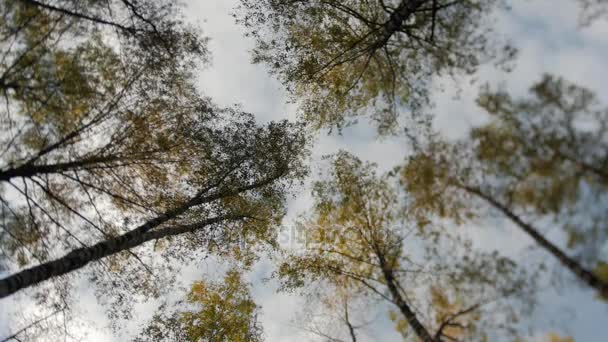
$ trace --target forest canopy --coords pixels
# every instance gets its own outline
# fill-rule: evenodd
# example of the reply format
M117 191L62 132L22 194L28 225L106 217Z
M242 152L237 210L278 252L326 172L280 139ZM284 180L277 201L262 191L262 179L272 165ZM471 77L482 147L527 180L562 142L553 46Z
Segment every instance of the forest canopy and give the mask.
M93 340L99 331L120 341L317 341L583 341L606 332L600 322L608 318L608 101L591 74L608 75L594 59L605 60L606 0L565 0L528 4L507 0L236 0L231 5L218 0L204 4L161 0L0 0L0 341ZM551 46L560 55L564 46L586 47L564 60L538 62ZM555 6L563 16L540 15L537 10ZM258 105L231 100L250 99L257 93ZM436 84L451 79L447 92ZM577 77L570 67L590 75Z

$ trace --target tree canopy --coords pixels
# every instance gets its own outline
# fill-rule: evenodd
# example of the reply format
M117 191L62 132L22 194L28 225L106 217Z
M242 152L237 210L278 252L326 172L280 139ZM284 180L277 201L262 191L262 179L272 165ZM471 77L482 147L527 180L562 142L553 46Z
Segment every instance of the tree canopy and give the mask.
M432 142L427 150L411 157L403 168L402 177L405 188L413 194L415 211L423 217L429 213L463 222L480 214L478 205L482 204L498 212L524 232L539 246L551 254L582 281L605 297L608 286L603 270L605 263L601 258L601 249L606 238L605 220L607 144L606 128L608 111L600 106L593 93L559 78L547 75L531 88L532 97L524 99L513 99L507 92L487 89L480 96L478 102L492 117L489 123L472 131L471 139L456 143ZM549 225L560 227L567 236L565 247L550 241L534 222L546 217L552 220Z
M409 220L408 195L399 190L395 172L378 176L373 165L364 163L348 153L341 152L334 159L330 176L314 185L314 209L310 216L301 223L307 234L307 250L289 255L277 272L287 290L316 290L317 286L330 286L346 292L350 297L384 301L394 306L390 311L390 318L395 322L397 331L405 336L416 336L423 341L435 341L457 339L480 339L496 334L498 329L509 329L509 322L502 322L495 316L491 318L493 311L510 312L509 306L504 299L527 287L526 277L511 260L496 253L486 254L473 251L468 243L440 226L421 226Z
M500 1L440 0L400 1L342 1L242 0L235 14L238 21L245 26L256 43L253 53L253 61L265 63L291 91L301 106L303 118L317 128L340 128L354 122L358 116L369 116L375 121L381 133L395 132L400 114L407 112L410 118L408 127L415 123L418 130L428 123L428 116L424 115L428 99L430 80L433 75L473 72L481 63L495 56L510 57L514 52L509 46L499 43L486 32L490 28L484 24L484 17Z
M190 310L178 309L171 314L163 305L149 324L134 341L178 341L239 342L255 342L262 341L262 329L257 321L258 307L253 300L246 284L237 270L231 269L220 282L196 281L192 286L185 303L178 303L178 307L183 307L187 304L194 307Z
M525 96L513 96L517 90L482 86L477 101L487 120L461 139L448 140L434 130L431 98L434 82L443 76L470 76L491 61L498 67L516 56L516 49L492 31L493 12L512 2L503 0L241 0L233 15L253 42L253 63L261 63L284 84L300 113L299 121L277 120L261 124L240 106L220 107L199 89L199 70L209 64L208 38L186 18L185 4L169 0L0 0L0 300L24 300L24 306L3 341L41 341L73 338L67 326L80 317L72 309L85 288L90 289L115 332L134 319L137 305L156 306L133 341L263 341L262 310L251 288L267 272L273 285L304 298L297 326L318 338L332 342L365 340L368 328L379 316L397 339L431 342L517 340L533 335L551 341L573 341L569 331L532 330L527 317L541 302L537 292L552 281L571 280L601 305L608 301L608 259L606 253L608 202L608 112L593 91L547 73ZM319 177L308 178L311 132L345 128L362 118L372 120L370 130L383 135L398 133L405 136L402 156L392 156L398 164L386 171L344 150L322 158ZM522 242L513 248L524 256L516 256L504 246L490 247L475 232L496 232L502 224ZM288 223L289 195L311 182L311 207ZM576 0L582 9L579 23L590 25L605 15L607 0ZM278 234L292 223L305 240L304 249L282 248ZM195 271L197 280L181 288L188 267ZM208 257L216 263L211 273L201 269ZM265 262L261 272L251 271L261 257Z
M206 39L182 20L179 7L171 1L114 1L107 3L72 1L45 2L33 1L5 1L2 6L0 84L4 105L0 109L0 123L3 133L0 138L0 246L3 277L0 281L0 298L34 285L41 315L47 314L44 308L61 307L71 293L70 276L57 279L90 264L86 277L95 285L99 301L107 306L111 314L128 317L133 300L158 296L169 288L176 276L172 264L177 260L192 260L203 252L235 257L246 264L255 258L255 249L275 246L275 231L282 218L289 186L305 175L306 138L300 124L283 121L257 125L252 115L236 108L218 108L195 87L194 70L207 59Z

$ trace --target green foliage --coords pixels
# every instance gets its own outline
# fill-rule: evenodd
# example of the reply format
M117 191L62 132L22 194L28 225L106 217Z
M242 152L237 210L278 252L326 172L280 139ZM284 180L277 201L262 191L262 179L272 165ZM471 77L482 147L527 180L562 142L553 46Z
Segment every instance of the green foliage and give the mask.
M454 190L453 186L458 184L458 178L467 177L468 170L460 170L455 175L453 163L445 157L454 153L452 146L440 143L432 143L429 148L430 153L420 153L409 158L407 162L400 170L400 181L409 194L410 200L408 210L410 217L415 218L421 229L433 221L433 214L441 218L449 218L458 223L473 217L475 213L469 210L467 204Z
M598 108L594 95L588 90L551 76L545 76L543 80L534 86L531 90L534 97L529 100L514 101L504 92L482 94L479 99L480 105L495 117L495 122L472 131L472 138L479 144L476 149L477 156L489 169L488 171L514 183L509 195L520 205L533 207L541 213L556 212L573 203L579 196L581 182L587 183L596 191L604 192L608 181L602 149L607 145L603 136L607 123L608 110Z
M565 265L573 265L588 276L594 276L589 271L595 264L608 233L605 227L606 211L601 209L608 199L606 193L608 182L606 129L608 125L608 110L600 107L593 93L559 78L547 75L531 88L531 97L516 100L504 91L491 91L485 87L478 99L478 103L491 117L490 123L472 130L470 138L453 144L438 142L430 143L427 149L410 158L402 170L401 179L403 185L411 194L414 207L420 215L432 215L451 219L460 224L480 216L480 212L486 205L500 212L525 231L541 246L552 253ZM535 219L549 218L568 234L567 248L579 257L572 259L556 245L545 239L537 228L528 223Z
M303 118L318 128L340 128L355 122L357 117L366 115L375 121L380 133L393 133L398 125L398 113L406 109L410 114L411 123L420 129L429 122L422 112L428 101L428 84L433 75L473 72L485 59L497 54L494 43L481 30L484 15L494 7L496 1L445 0L389 1L332 0L328 1L242 0L236 14L237 21L245 26L256 41L253 57L253 62L263 62L285 83L301 106ZM500 54L512 55L513 51L506 47Z
M251 265L262 252L276 247L276 230L285 212L285 197L294 182L299 182L307 172L303 161L307 153L307 142L302 126L284 121L257 125L252 115L233 108L219 108L196 89L194 76L199 65L207 61L206 38L184 21L181 6L177 2L164 0L60 1L5 0L0 8L0 96L3 100L0 112L0 267L10 273L53 261L64 261L70 251L119 237L150 221L145 241L162 239L154 250L143 247L123 250L91 265L87 271L101 303L105 305L114 324L119 318L128 319L134 302L158 296L172 287L176 276L173 265L195 260L209 253L236 260L246 266ZM50 282L37 288L40 307L51 307L70 295L69 285L56 290ZM211 225L204 223L211 218L227 218ZM87 258L93 254L79 250Z

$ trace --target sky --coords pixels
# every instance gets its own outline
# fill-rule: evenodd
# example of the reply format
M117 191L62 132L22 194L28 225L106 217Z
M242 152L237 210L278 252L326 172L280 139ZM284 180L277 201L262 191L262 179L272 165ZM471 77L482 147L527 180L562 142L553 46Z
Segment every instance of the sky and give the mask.
M446 137L456 139L466 134L470 128L484 122L486 116L474 103L480 85L487 82L491 85L504 85L515 95L525 95L529 87L545 73L552 73L594 90L603 103L608 105L608 89L605 84L608 77L608 20L599 20L587 27L580 27L578 20L580 12L574 0L513 0L511 9L498 12L492 19L497 33L513 41L519 52L512 71L508 73L497 69L494 65L485 65L475 75L455 79L441 78L434 80L432 98L434 103L435 127ZM287 97L280 83L271 77L263 65L251 65L249 51L254 43L243 35L244 31L235 24L230 14L237 0L188 0L187 14L190 19L199 23L205 35L210 37L211 65L202 70L198 77L200 89L220 106L240 105L245 111L253 113L260 122L296 117L296 106L287 103ZM560 291L549 290L542 292L540 299L542 308L535 311L530 319L540 331L558 331L574 337L576 341L605 342L608 334L608 306L593 300L593 294L583 289L568 287ZM403 138L390 138L378 139L373 128L364 123L344 130L341 135L321 133L316 137L311 164L313 176L322 166L321 157L344 149L363 159L377 163L381 170L387 170L400 163L407 152ZM267 342L310 341L310 337L297 327L295 315L305 300L295 295L276 294L276 283L260 281L271 274L272 268L268 261L262 260L247 277L253 284L253 296L262 308L261 320ZM94 326L86 329L88 341L123 341L126 335L114 336L105 326L109 323L102 309L96 302L92 292L84 283L78 287L82 317ZM517 246L528 243L525 237L508 228L495 232L479 231L477 241L489 247L495 246L518 252ZM379 319L364 332L364 341L399 341L398 337L384 319ZM290 228L290 221L311 204L310 190L305 185L295 197L290 199L286 227ZM222 263L211 258L203 269L199 266L186 267L181 274L182 282L188 283L204 274L217 273ZM150 316L153 308L152 304L136 307L136 319L127 327L132 330ZM9 308L5 299L0 314L0 321L11 311L19 311L21 307ZM8 334L8 327L0 322L0 337ZM559 232L550 231L548 237L560 240ZM285 238L284 243L289 244L289 239Z
M466 134L471 127L484 122L486 115L474 104L480 84L503 85L515 95L525 95L531 85L546 73L555 74L596 91L603 103L608 103L608 92L605 83L608 78L608 69L604 66L608 58L608 21L599 20L587 27L581 27L578 20L580 12L577 2L570 0L529 0L525 1L510 1L512 9L500 11L492 18L496 32L514 43L520 52L510 73L499 70L493 65L486 65L473 77L455 79L437 79L433 86L435 126L446 137L456 139ZM212 65L200 75L200 85L205 92L221 105L241 104L245 110L254 113L261 121L295 117L295 106L286 104L286 95L280 83L271 77L263 65L251 65L249 51L254 43L243 36L243 30L234 24L230 14L237 1L209 0L190 2L190 15L200 21L204 31L211 39ZM596 303L591 292L568 287L561 292L545 291L540 298L543 308L534 313L533 319L540 330L560 331L564 335L571 335L578 341L603 342L608 334L608 327L601 322L608 322L608 306ZM344 149L364 160L376 162L381 170L388 170L400 162L406 152L404 140L398 138L378 140L372 127L361 124L344 131L342 135L320 134L314 146L312 163L313 173L319 168L321 156ZM254 293L263 313L261 319L269 342L310 340L291 322L300 303L297 297L276 294L270 283L255 286ZM501 233L481 233L479 238L485 245L504 248L507 241L515 247L528 242L526 237L505 228ZM386 322L380 324L367 334L370 341L399 341ZM304 190L290 205L289 217L293 217L307 208L310 203L309 191ZM261 275L268 274L268 265L261 264L254 271ZM557 239L561 236L550 236Z

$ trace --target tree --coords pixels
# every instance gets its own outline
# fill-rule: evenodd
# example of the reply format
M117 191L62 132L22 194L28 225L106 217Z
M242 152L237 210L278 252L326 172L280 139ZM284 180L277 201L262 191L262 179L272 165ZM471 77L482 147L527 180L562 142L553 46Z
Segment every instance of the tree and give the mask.
M470 140L452 144L437 142L431 143L427 150L411 157L402 171L402 179L407 191L413 194L415 208L422 218L430 213L463 222L474 217L478 209L477 205L483 203L507 218L526 234L540 247L552 255L583 282L603 296L608 294L608 284L601 274L602 261L599 252L608 232L604 225L606 212L605 207L608 176L605 170L608 162L606 128L608 124L608 111L599 107L593 92L548 75L531 89L532 98L516 100L503 91L493 92L486 88L477 101L492 117L490 123L472 131ZM541 233L541 227L532 222L551 218L550 226L560 227L569 235L566 247L551 241ZM572 250L577 255L569 255L568 250Z
M261 238L269 240L272 235L269 224L277 223L277 215L281 215L283 195L283 183L278 180L301 174L302 170L298 168L301 148L303 143L302 136L293 131L292 125L285 123L272 124L266 129L255 127L251 119L222 130L215 130L223 144L204 145L208 159L199 159L195 161L204 167L206 161L219 167L215 173L212 169L201 169L206 181L192 185L193 194L178 205L154 217L123 234L108 238L89 246L76 249L62 257L25 270L0 280L0 295L5 296L50 278L73 271L89 263L137 246L145 242L202 230L209 234L208 238L223 237L219 227L231 221L237 222L255 220L259 223L232 226L228 225L227 229L240 229L241 234L249 231ZM220 148L216 152L213 147ZM209 134L206 138L214 137Z
M85 34L102 34L120 45L123 53L129 53L133 57L156 66L157 72L163 72L177 60L188 66L193 57L198 58L205 52L204 40L197 28L185 22L181 14L182 5L173 1L159 0L111 0L104 3L84 0L6 0L2 15L7 19L2 41L10 43L10 39L20 39L21 35L32 28L45 30L45 34L37 40L33 49L21 50L18 46L10 44L3 52L6 56L18 51L25 52L16 59L26 58L30 53L47 43L52 43L59 39L77 39ZM11 82L5 82L1 85L16 85ZM15 73L21 72L16 68Z
M0 297L39 283L32 298L50 313L69 296L69 273L88 264L87 277L97 285L98 300L110 304L108 310L129 309L136 297L158 296L175 277L169 259L193 260L202 252L224 254L248 259L256 248L274 246L274 230L284 210L287 187L306 173L302 160L306 153L306 139L299 125L281 121L258 127L251 115L234 108L220 109L195 88L193 74L198 63L206 60L205 39L181 20L179 9L172 1L114 1L102 3L85 1L8 1L2 2L0 28L0 92L5 103L0 110L0 234L1 265L5 278L0 280ZM153 251L150 246L135 248L149 241L155 241ZM63 274L61 285L55 282Z
M105 236L115 234L115 228L100 213L103 207L97 197L105 197L119 207L139 210L148 213L168 208L170 201L161 205L161 197L174 197L165 170L172 169L175 175L185 175L187 167L183 158L194 130L187 132L182 128L206 117L213 117L211 105L208 100L200 97L187 79L191 62L196 58L205 56L203 42L192 41L192 50L174 51L185 61L169 60L154 66L138 56L153 55L152 49L123 48L118 51L104 42L92 20L81 18L36 1L7 1L2 10L4 19L0 27L3 49L0 84L5 106L0 113L3 134L0 179L2 186L3 238L10 240L5 256L16 256L21 267L33 260L43 261L49 248L31 245L48 243L50 226L57 225L72 243L80 244L78 234L67 228L67 221L75 217ZM81 1L65 1L60 4L82 7ZM159 16L155 26L167 18ZM72 44L64 44L72 38Z
M484 327L506 328L499 318L492 317L492 310L505 313L502 299L523 288L525 284L515 270L513 262L494 253L487 255L471 251L468 245L438 226L421 227L408 219L407 195L399 191L393 173L378 176L373 165L363 163L353 156L341 151L333 160L331 175L325 180L315 184L313 193L315 200L312 214L301 223L308 234L306 251L290 254L277 272L285 289L297 289L303 287L304 291L317 284L340 288L355 297L365 296L382 300L394 306L396 311L390 316L396 323L397 330L405 335L413 334L423 341L434 341L478 337L485 335Z
M385 1L380 0L368 1L351 0L347 1L325 0L306 1L274 0L254 1L242 0L236 14L237 21L246 27L256 43L252 61L265 63L291 91L297 101L301 101L303 117L317 128L339 128L354 122L356 117L369 114L383 134L396 129L399 111L410 111L414 122L429 124L422 111L428 101L428 83L433 75L473 72L483 61L497 53L493 43L481 30L484 14L495 6L496 1L445 0ZM505 46L506 55L512 55L513 51Z
M180 309L169 313L165 306L161 306L160 310L134 341L177 341L199 341L220 342L224 341L245 342L251 342L262 341L262 330L257 320L259 308L252 299L247 283L244 283L241 275L236 269L229 270L223 280L218 282L198 281L193 284L187 298L186 303L178 303L181 308L187 305L193 307L189 310Z
M330 282L322 282L306 284L305 299L305 305L296 315L294 319L294 325L304 331L322 338L329 342L358 342L361 338L361 331L375 320L376 316L372 311L369 298L364 291L360 291L349 285L348 277L337 277Z

